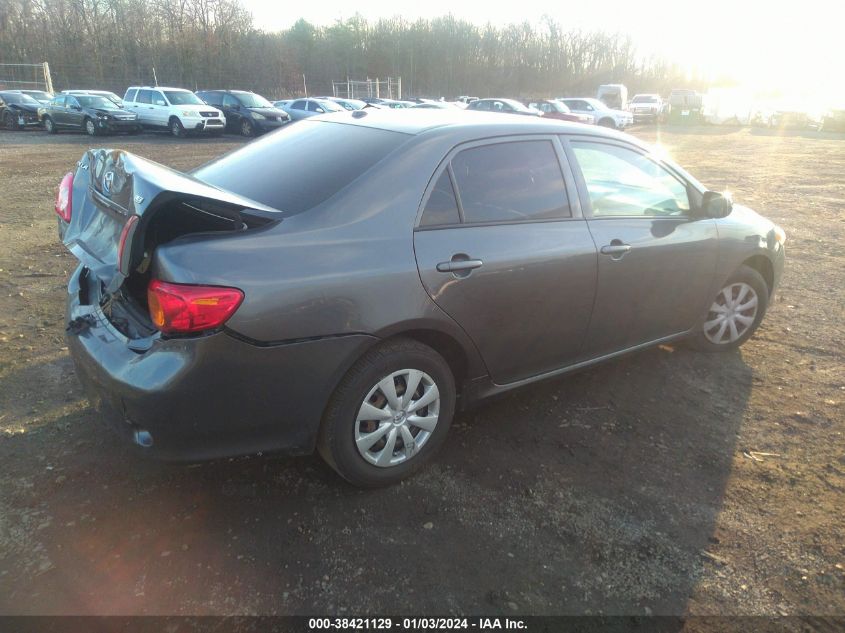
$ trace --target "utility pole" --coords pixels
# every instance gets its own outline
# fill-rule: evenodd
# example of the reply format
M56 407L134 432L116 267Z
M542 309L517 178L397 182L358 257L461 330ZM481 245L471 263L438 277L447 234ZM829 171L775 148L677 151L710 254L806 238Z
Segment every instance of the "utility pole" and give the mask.
M152 67L152 70L154 78L154 86L158 87L158 84L155 67Z
M304 72L302 76L303 80L303 84L305 96L307 99L307 87L306 80Z

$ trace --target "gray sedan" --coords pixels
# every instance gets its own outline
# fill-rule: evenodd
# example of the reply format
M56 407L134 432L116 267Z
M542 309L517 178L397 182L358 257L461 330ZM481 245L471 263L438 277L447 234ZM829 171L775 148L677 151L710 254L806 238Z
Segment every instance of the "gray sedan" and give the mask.
M93 403L140 452L170 459L197 459L270 451L303 454L317 450L342 477L361 487L395 483L429 460L447 439L454 412L487 397L657 344L683 340L702 351L731 351L749 339L760 324L783 271L785 234L774 223L706 188L673 161L659 157L636 139L614 131L540 118L418 109L401 112L371 109L312 118L248 144L187 175L119 150L90 150L61 183L56 205L61 239L80 262L67 287L68 347Z
M346 110L343 106L327 99L306 98L304 99L298 99L285 102L277 102L273 104L289 114L291 121L296 121L322 114L333 112L342 112Z

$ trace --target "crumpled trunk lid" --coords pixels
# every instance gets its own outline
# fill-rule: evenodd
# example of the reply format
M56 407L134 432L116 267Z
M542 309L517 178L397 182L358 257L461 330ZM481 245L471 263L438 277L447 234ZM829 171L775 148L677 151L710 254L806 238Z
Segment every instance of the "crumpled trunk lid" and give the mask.
M152 220L159 212L177 214L180 208L190 208L194 214L225 222L234 229L246 227L245 217L258 224L281 220L281 212L227 191L219 189L190 176L121 150L93 149L87 152L77 164L73 185L71 218L68 224L59 218L59 234L66 247L102 284L104 294L112 295L156 245L145 242L144 235ZM130 222L122 259L119 250L121 235ZM196 222L196 231L207 231L212 223ZM181 234L192 233L189 226L181 230Z

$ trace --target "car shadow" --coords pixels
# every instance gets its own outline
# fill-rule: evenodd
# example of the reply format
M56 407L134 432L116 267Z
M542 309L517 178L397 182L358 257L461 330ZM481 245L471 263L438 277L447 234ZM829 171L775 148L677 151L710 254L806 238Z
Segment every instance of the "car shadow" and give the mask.
M76 410L37 430L0 439L0 524L0 549L8 554L0 565L0 613L9 614L363 614L367 613L560 614L684 614L706 565L718 559L718 518L752 384L752 372L739 353L708 355L665 346L506 394L457 416L443 450L414 478L384 490L358 490L344 483L317 458L250 457L187 465L164 464L140 459L98 421L90 409Z

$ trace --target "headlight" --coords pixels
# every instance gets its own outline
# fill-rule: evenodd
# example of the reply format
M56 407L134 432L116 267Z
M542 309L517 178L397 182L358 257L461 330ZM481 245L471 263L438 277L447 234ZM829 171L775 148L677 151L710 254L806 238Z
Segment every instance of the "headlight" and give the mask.
M255 112L251 112L251 117L256 120L265 120L267 117L259 113Z
M775 225L774 230L775 239L782 247L786 240L786 236L785 231L780 227Z
M98 118L105 119L109 118L109 115L105 113L97 113L96 115Z

